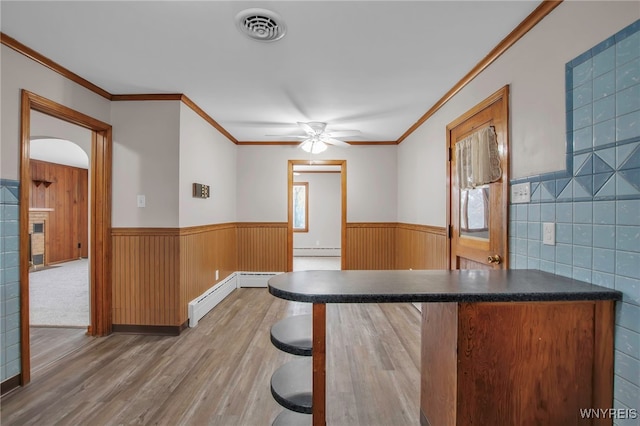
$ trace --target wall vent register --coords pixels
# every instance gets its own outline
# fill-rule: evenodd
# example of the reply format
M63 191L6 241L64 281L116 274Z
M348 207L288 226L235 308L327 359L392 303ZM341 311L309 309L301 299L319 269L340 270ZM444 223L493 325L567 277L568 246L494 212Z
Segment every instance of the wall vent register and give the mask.
M252 8L240 12L236 17L236 24L239 30L250 38L258 41L269 42L276 41L284 37L286 31L286 27L279 15L268 10L256 8Z

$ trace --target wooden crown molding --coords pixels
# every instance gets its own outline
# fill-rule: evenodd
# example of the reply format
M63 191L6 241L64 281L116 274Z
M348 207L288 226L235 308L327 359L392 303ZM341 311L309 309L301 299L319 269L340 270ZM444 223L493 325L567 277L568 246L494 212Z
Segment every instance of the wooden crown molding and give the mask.
M530 30L559 5L563 0L545 0L530 14L508 35L458 82L397 140L398 145L404 140L433 115L476 77L518 41Z
M232 142L235 144L238 144L238 140L234 137L225 129L220 125L210 116L190 99L186 95L182 95L182 102L189 107L211 125L220 132Z
M238 144L238 140L233 136L201 108L187 96L184 94L128 94L112 95L112 101L152 101L173 100L177 100L182 102L191 109L213 127L221 133L228 139L235 144Z
M233 136L210 116L189 98L183 94L118 94L114 95L74 73L61 65L39 53L0 31L0 43L3 44L21 54L74 82L87 89L111 101L148 101L177 100L181 101L195 112L211 125L219 131L234 144L238 143L237 139Z
M346 141L351 145L396 145L399 143L396 141Z
M0 33L0 43L5 45L10 48L23 55L61 75L87 89L111 101L112 95L103 89L76 74L64 67L23 44L11 37L1 32Z
M111 101L180 100L232 142L237 145L295 145L300 143L295 141L239 141L189 98L183 94L145 94L113 95L21 43L0 31L0 39L1 43L101 96ZM490 65L496 60L560 4L564 0L543 0L539 6L530 14L509 34L440 99L415 123L402 135L395 141L349 141L349 145L396 145L402 142Z
M159 94L118 94L112 95L111 100L114 101L169 101L176 100L181 101L183 94L167 93L161 93Z

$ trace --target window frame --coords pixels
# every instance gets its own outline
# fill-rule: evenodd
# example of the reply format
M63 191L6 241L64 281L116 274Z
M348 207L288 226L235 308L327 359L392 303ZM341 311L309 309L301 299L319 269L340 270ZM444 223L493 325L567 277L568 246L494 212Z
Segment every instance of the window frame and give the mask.
M293 232L309 232L309 186L308 182L293 182L292 190L293 210L293 214L294 218L292 224L293 228ZM304 207L305 211L304 218L304 228L295 228L295 219L296 199L295 195L296 186L305 188L305 194Z

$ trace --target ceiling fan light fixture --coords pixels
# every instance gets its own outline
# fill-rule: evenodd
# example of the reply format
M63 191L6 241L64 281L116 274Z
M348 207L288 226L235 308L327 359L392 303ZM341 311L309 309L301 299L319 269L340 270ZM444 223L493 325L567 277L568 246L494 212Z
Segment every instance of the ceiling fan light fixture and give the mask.
M286 31L286 27L281 17L274 12L265 9L255 8L240 11L236 16L236 24L239 30L250 38L258 41L267 42L276 41L284 37Z
M311 138L304 141L300 146L303 150L312 154L317 154L322 152L327 149L327 145L319 139L315 138Z

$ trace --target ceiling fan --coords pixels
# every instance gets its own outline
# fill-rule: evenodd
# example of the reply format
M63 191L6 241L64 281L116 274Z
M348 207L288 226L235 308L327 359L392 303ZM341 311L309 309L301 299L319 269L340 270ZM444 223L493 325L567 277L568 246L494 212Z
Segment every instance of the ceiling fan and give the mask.
M316 154L324 151L327 149L327 145L332 145L340 147L350 147L349 143L339 139L336 137L352 136L357 134L360 132L355 130L341 131L335 131L327 132L326 129L327 123L319 122L298 122L297 125L306 133L305 135L279 136L287 138L303 139L300 145L300 148L309 153ZM277 136L275 135L266 135L269 136Z

